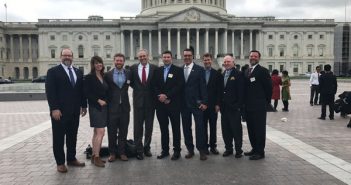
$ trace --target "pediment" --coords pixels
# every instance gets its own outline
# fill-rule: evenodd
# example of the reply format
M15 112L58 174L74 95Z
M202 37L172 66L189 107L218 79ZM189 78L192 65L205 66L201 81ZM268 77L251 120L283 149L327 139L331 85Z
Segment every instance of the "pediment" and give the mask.
M188 22L224 22L228 21L228 20L224 18L210 12L205 11L201 9L195 7L191 7L189 8L171 15L163 18L158 21L161 22L183 22L181 23Z

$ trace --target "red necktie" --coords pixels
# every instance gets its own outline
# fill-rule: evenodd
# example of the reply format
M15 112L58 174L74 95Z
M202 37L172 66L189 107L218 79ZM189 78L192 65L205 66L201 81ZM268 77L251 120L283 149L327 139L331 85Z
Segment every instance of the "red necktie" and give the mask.
M145 68L147 67L143 66L142 73L142 84L144 84L145 86L146 82L146 69Z
M252 73L252 69L254 69L250 67L249 69L248 76L250 77Z

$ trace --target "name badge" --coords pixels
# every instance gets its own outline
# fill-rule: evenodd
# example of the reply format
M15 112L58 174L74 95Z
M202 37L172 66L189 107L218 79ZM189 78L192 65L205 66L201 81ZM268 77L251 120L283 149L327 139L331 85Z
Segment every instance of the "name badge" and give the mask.
M173 78L173 74L168 74L168 78Z
M235 77L231 77L230 80L235 80Z
M250 79L251 82L255 82L255 77L253 77L251 78Z

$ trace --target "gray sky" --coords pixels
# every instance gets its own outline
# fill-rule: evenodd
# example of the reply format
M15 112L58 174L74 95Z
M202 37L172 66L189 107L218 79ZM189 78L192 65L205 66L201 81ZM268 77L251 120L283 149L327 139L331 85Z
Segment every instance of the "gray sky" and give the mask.
M141 0L0 0L1 4L0 11L0 21L5 21L5 9L4 4L7 3L7 20L10 22L37 22L37 20L41 18L46 19L85 19L90 15L100 15L107 19L116 19L122 16L134 16L140 13L141 5ZM292 18L305 19L334 19L337 21L345 21L345 5L347 2L347 21L351 21L351 0L227 0L227 9L229 14L233 14L237 16L274 16L278 18L294 19Z

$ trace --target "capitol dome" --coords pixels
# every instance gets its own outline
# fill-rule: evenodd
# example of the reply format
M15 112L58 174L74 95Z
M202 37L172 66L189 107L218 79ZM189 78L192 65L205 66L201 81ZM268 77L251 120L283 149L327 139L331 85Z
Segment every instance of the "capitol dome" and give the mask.
M178 12L191 7L194 6L209 12L221 14L225 14L227 13L226 8L226 0L141 0L141 4L142 10L140 14L142 16L154 15L159 14L170 14Z

